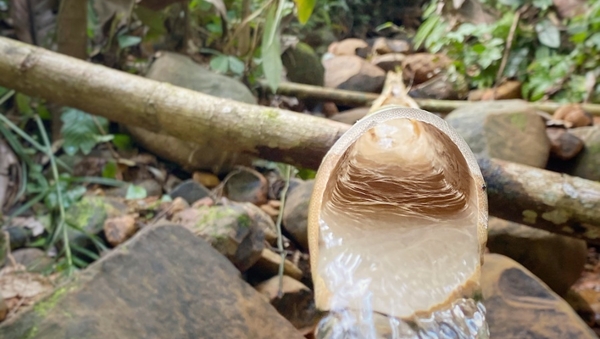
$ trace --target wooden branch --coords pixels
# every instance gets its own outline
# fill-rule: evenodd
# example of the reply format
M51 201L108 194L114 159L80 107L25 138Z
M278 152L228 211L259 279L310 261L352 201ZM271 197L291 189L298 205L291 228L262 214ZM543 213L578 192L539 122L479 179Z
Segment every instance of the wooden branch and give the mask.
M9 87L28 95L40 97L121 123L145 128L155 132L165 133L188 141L213 144L217 148L256 155L265 159L283 162L306 168L317 169L325 153L350 126L325 119L272 108L246 104L210 96L79 60L19 42L0 37L0 86ZM481 160L480 165L488 187L491 214L509 220L594 242L600 244L600 183L516 164L495 160Z
M211 96L205 94L93 64L0 36L0 86L8 87L31 96L38 96L55 103L79 109L92 114L103 116L113 121L144 128L154 132L168 134L183 140L213 145L218 148L251 154L263 158L287 163L306 168L317 168L322 157L337 138L348 129L348 125L330 120L273 108L257 106Z
M494 159L479 159L478 162L486 182L489 202L489 214L503 219L565 235L587 240L593 243L600 244L600 201L600 183L580 178L527 166Z
M302 99L311 99L327 101L331 101L341 105L354 106L370 106L378 98L379 94L335 89L287 82L280 84L277 90L277 94L292 96ZM418 105L425 110L438 113L448 113L457 108L478 102L476 101L446 100L424 99L415 99ZM530 105L541 111L552 113L565 104L553 102L531 102ZM582 104L582 108L587 112L591 114L600 116L600 104ZM269 86L262 82L260 84L265 91L270 92Z

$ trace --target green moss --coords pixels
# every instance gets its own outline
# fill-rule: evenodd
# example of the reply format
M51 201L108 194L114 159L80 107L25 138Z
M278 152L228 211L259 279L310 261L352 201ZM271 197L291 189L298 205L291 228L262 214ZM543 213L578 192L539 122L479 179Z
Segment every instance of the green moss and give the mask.
M35 337L39 331L37 325L34 325L20 338L25 339L30 339Z
M279 118L279 112L275 110L265 110L263 113L267 119L271 120L275 120L275 119Z
M246 228L250 227L250 226L252 222L251 218L247 215L246 214L242 214L238 216L237 220L240 226Z
M45 317L47 313L55 307L59 300L61 300L62 296L68 291L68 287L62 287L55 290L52 295L45 299L40 301L34 305L34 312L41 317Z
M84 197L69 209L67 215L67 223L77 226L88 231L95 231L90 229L97 225L102 225L107 216L117 213L117 209L113 206L102 197Z

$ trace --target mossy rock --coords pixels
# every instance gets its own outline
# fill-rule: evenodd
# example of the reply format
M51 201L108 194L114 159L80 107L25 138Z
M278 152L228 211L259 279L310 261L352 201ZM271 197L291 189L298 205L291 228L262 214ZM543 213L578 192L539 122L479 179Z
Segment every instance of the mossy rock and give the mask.
M324 68L318 56L310 46L299 41L295 46L288 48L281 56L283 65L285 66L287 73L287 77L290 81L303 84L318 86L324 86Z

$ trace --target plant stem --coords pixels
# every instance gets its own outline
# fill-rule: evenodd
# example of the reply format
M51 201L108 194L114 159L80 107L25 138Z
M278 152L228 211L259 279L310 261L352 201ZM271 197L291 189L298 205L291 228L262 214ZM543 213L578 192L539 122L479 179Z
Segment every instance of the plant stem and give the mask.
M9 90L5 95L0 98L0 105L4 104L5 102L15 94L15 91L13 90Z
M292 166L286 164L285 184L282 190L281 195L281 205L279 211L276 225L278 238L277 241L278 250L281 256L281 261L279 267L278 278L279 276L279 282L278 297L281 298L282 296L283 280L284 264L286 257L286 252L284 251L283 244L282 225L283 213L285 205L287 193L289 186L291 175L291 170Z
M59 222L56 228L57 232L62 230L63 241L63 245L65 249L67 264L67 275L72 274L73 260L69 242L67 228L65 222L65 212L62 194L59 183L60 178L59 177L58 170L55 158L51 148L51 144L42 122L38 115L34 115L34 118L40 131L41 136L46 148L46 152L50 160L53 178L55 182L59 211Z

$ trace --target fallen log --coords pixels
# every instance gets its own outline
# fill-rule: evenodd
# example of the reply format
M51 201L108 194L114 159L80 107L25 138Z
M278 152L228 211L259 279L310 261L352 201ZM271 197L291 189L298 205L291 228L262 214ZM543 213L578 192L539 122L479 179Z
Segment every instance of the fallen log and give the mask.
M221 149L250 154L269 160L283 162L304 168L317 169L325 153L350 126L325 119L272 108L246 104L210 96L90 63L16 41L0 37L0 86L11 88L28 95L38 97L104 117L116 122L137 126L192 142L209 143ZM489 190L490 213L505 219L600 244L600 183L502 161L481 159L480 165Z
M379 94L336 89L288 82L284 82L279 85L276 92L278 94L296 97L300 99L310 99L328 101L334 102L341 105L356 106L369 106L378 98ZM415 99L420 108L431 112L442 113L448 113L460 107L471 104L477 101L451 100L419 99ZM567 104L552 102L531 102L530 105L539 110L544 112L553 113L560 107ZM600 116L600 104L582 104L582 108L587 112L591 114ZM261 88L267 92L271 92L270 88L266 83L260 82Z

